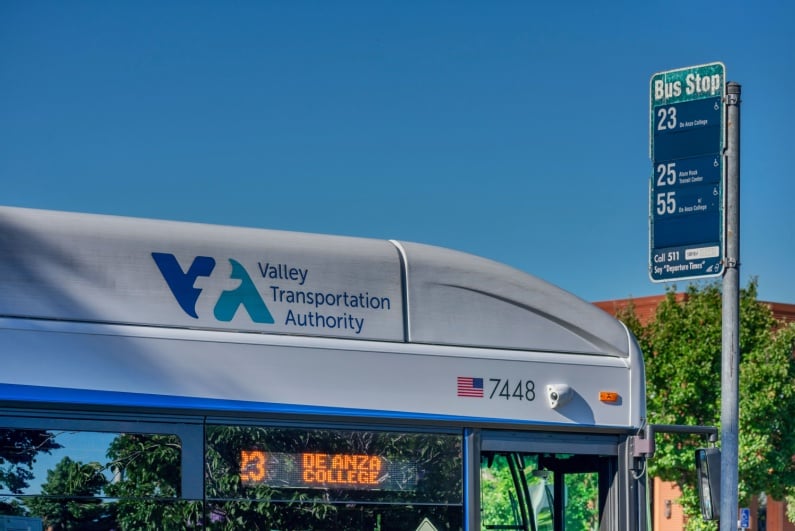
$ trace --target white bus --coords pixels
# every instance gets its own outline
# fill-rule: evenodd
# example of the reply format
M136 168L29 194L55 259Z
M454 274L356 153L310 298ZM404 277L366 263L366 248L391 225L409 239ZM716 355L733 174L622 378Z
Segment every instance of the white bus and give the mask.
M640 434L646 421L642 352L625 326L593 305L523 272L475 256L422 244L3 207L0 211L0 516L39 519L50 529L452 530L647 530L646 477Z

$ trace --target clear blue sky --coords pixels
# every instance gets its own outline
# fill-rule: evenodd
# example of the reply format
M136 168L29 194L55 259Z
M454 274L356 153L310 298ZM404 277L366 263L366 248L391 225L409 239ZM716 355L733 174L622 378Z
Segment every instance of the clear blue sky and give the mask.
M648 279L649 81L654 72L717 61L726 63L728 78L742 84L741 283L758 276L761 299L795 304L795 169L795 1L651 2L295 1L51 2L6 0L0 7L0 204L416 241L448 247L498 260L548 280L590 301L664 293L665 286Z

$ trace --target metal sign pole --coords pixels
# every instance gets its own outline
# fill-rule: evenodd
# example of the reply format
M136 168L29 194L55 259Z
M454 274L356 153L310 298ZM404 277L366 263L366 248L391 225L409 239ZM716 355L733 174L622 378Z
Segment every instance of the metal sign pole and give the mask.
M726 166L726 217L726 243L722 301L722 366L721 389L721 470L720 531L736 531L738 512L738 426L739 406L738 402L739 386L739 219L740 105L741 85L735 82L729 82L726 87L727 121L725 162Z

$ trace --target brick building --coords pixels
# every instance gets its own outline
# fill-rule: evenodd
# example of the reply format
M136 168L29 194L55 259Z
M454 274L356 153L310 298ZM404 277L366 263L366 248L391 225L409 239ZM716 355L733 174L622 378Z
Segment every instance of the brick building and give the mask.
M677 501L682 493L674 483L664 482L655 477L652 488L653 494L652 499L653 527L654 531L681 531L684 527L684 518L682 510ZM767 498L763 504L755 500L751 507L751 531L795 531L795 525L787 521L785 503ZM644 324L653 317L659 303L664 300L665 294L628 299L623 299L595 302L596 306L614 315L630 304L634 305L636 315ZM769 306L777 319L788 322L795 322L795 304L790 304L761 301ZM676 293L677 301L683 301L688 296L684 293ZM758 525L760 515L764 522L761 530Z

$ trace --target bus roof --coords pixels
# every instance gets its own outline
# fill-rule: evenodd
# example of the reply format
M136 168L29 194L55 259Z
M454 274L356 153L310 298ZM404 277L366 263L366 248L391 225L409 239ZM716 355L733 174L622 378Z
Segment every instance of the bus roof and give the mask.
M623 325L597 307L531 275L490 260L447 249L415 243L88 214L0 207L0 313L2 317L311 336L628 357L633 343Z

